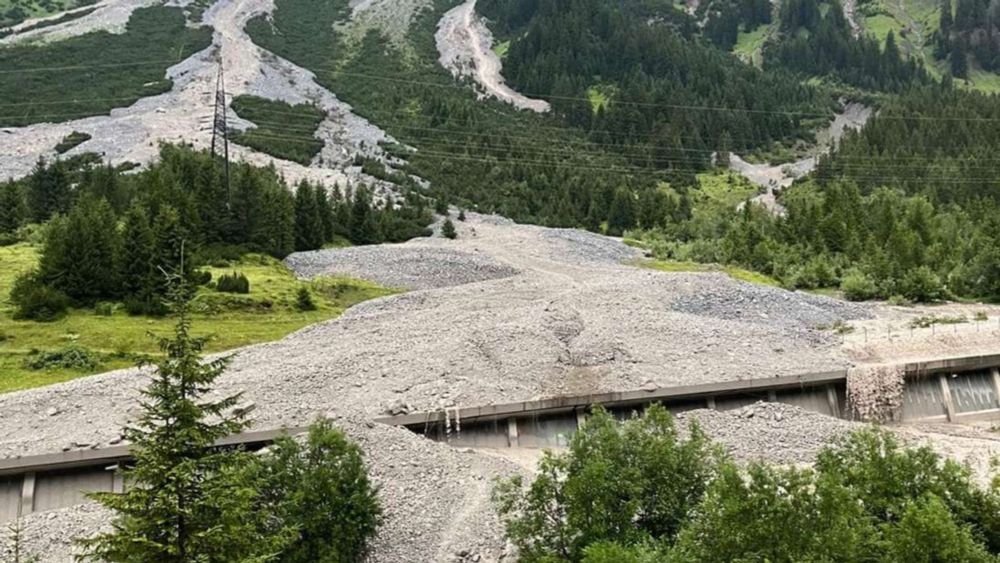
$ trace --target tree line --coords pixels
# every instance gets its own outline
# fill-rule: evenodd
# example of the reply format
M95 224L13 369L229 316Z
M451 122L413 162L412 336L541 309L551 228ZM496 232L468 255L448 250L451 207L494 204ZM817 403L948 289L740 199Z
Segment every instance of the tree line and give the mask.
M969 78L969 57L973 58L983 70L1000 71L1000 5L986 0L957 0L953 8L952 0L941 0L939 8L939 26L932 38L935 58L941 60L948 59L952 76L959 78Z
M894 33L890 30L883 48L875 37L865 34L854 37L839 0L782 0L779 12L779 34L766 43L763 51L765 68L783 68L811 76L828 76L847 84L868 90L892 92L900 92L915 84L927 84L932 80L917 60L904 57L897 45Z
M709 155L726 138L731 150L745 150L808 136L808 127L794 112L821 114L829 111L828 102L816 89L803 85L779 69L766 73L743 63L725 51L704 44L687 33L687 27L674 25L676 8L666 4L653 13L641 3L586 0L575 2L513 0L485 2L479 9L494 22L512 10L523 20L525 8L513 7L519 4L534 6L534 15L522 27L510 30L511 44L504 60L504 75L518 90L548 99L566 122L590 132L592 140L619 148L630 164L685 173L710 166ZM752 29L770 19L770 7L748 3L713 2L707 7L705 32L728 49L735 41L736 28ZM595 108L586 99L591 87L612 85L615 92L608 104ZM722 107L728 111L691 110L705 107ZM500 29L512 27L501 22Z
M182 271L192 282L202 278L197 266L216 257L236 257L247 252L260 252L281 258L294 251L313 250L335 241L365 244L405 240L427 234L432 215L421 196L414 194L379 201L365 185L349 191L301 182L293 193L272 166L263 168L237 162L231 166L231 186L227 186L222 170L210 154L182 146L164 145L157 163L136 174L125 174L108 165L90 163L74 168L60 161L39 162L31 176L0 186L0 235L16 241L16 231L26 223L47 223L38 268L18 280L12 294L22 317L45 319L68 304L89 305L99 301L122 301L133 314L161 314L165 289L162 271Z

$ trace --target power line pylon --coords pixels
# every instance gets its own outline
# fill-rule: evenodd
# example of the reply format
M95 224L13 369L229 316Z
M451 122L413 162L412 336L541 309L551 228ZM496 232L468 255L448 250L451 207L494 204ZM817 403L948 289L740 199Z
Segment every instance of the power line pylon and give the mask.
M224 164L224 179L228 204L230 194L230 168L228 144L227 107L227 103L225 91L223 66L220 59L215 94L215 102L211 148L213 156L221 158Z

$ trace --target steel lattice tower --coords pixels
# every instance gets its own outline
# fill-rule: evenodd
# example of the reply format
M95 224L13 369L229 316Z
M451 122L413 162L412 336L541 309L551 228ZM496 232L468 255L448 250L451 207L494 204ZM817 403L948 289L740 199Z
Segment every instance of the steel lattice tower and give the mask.
M224 81L224 74L223 67L220 60L215 93L215 101L211 149L212 155L222 158L224 165L224 179L226 187L226 197L228 202L230 190L230 169L228 139L227 112L227 104Z

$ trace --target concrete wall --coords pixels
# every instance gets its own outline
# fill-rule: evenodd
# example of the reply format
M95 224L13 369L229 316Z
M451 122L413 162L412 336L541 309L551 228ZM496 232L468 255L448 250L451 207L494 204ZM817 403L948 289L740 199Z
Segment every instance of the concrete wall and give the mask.
M502 406L511 412L506 415L491 414L489 421L467 420L456 429L454 413L439 422L435 413L408 415L405 420L421 419L423 424L402 424L414 431L455 446L498 448L509 447L532 448L557 448L565 446L586 415L588 407L561 407L567 401L558 398ZM825 415L846 418L850 416L846 395L846 380L830 382L829 378L815 378L793 388L781 381L769 388L766 381L746 382L746 387L735 385L708 390L695 398L688 393L672 396L668 389L651 393L647 401L631 401L626 407L612 403L606 407L616 418L623 420L640 413L651 403L662 404L675 414L697 408L711 408L719 410L737 409L760 401L781 402ZM962 373L933 372L925 374L914 373L907 377L902 399L902 422L930 421L953 422L1000 419L1000 372L995 368L984 369L976 364L975 369Z

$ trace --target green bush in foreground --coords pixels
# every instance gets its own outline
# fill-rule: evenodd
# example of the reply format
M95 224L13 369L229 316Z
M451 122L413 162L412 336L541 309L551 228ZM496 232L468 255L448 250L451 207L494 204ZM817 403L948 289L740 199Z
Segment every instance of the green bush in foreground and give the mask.
M845 562L996 562L1000 546L1000 491L976 486L967 468L943 459L928 448L903 448L889 431L861 429L822 450L813 469L783 468L756 462L743 469L724 457L695 426L686 440L680 439L665 408L653 405L643 415L620 424L600 408L572 439L566 454L544 454L537 478L526 487L519 478L499 482L494 494L510 540L519 548L522 562L582 561L587 563L704 562Z
M268 453L260 458L254 480L260 488L263 507L273 518L295 530L295 540L284 549L278 560L285 563L341 562L362 561L369 551L371 541L383 518L376 488L369 481L360 449L326 420L318 420L310 428L307 438L302 442L288 437L277 440Z

